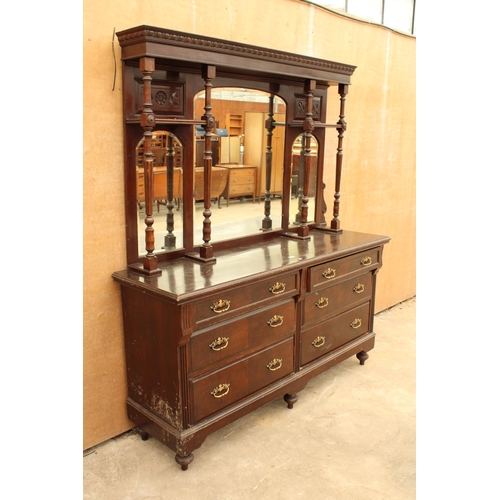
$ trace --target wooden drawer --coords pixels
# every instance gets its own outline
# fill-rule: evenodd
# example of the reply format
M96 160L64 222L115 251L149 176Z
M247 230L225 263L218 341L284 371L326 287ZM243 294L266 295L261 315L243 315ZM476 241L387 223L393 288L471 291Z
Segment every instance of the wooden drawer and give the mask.
M197 330L253 310L298 294L299 285L297 272L290 274L280 275L239 287L234 287L216 294L212 294L193 302L193 311L195 326Z
M193 405L193 422L196 422L230 405L288 375L293 372L293 337L279 344L250 356L238 362L205 376L190 380L190 386Z
M144 174L144 173L140 172L142 173L137 173L136 177L137 191L137 199L139 200L143 200L145 196Z
M229 197L233 197L247 195L254 195L255 187L253 183L251 184L233 185L233 184L229 186L228 198Z
M313 293L307 295L304 302L304 314L303 325L306 326L314 322L331 317L364 302L368 301L371 297L372 293L372 273L366 273Z
M310 268L308 272L308 291L310 292L330 285L351 273L364 271L368 268L372 268L380 264L380 248L376 248L365 252L335 260Z
M368 332L369 323L370 303L366 303L309 329L302 332L301 347L301 365L304 365L317 358L339 347L363 334Z
M191 373L210 370L259 350L277 342L293 334L295 330L295 299L290 299L272 306L260 309L256 312L248 314L240 318L223 323L214 328L202 331L192 336L190 344L191 356Z
M255 169L245 169L240 171L232 170L230 176L230 183L229 181L230 186L242 186L249 185L253 186L255 179Z

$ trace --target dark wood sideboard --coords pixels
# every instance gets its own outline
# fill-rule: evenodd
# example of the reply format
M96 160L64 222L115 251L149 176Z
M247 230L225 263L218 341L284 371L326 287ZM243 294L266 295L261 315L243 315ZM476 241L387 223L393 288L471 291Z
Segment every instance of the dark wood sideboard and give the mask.
M117 33L122 49L125 139L125 191L128 268L112 275L121 288L128 388L127 413L145 439L151 434L175 452L175 459L184 471L193 460L193 452L214 431L281 396L291 410L310 379L352 355L363 365L375 343L373 328L376 276L382 264L382 251L389 237L342 230L339 218L342 141L345 130L344 103L353 66L158 28L141 26ZM254 234L212 243L211 206L211 131L215 122L211 114L211 82L217 83L216 70L220 73L220 85L255 88L269 92L266 196L262 208L262 227ZM182 146L182 209L174 214L174 164L166 153L166 198L167 207L165 245L159 252L154 247L152 131L160 128L175 136L175 144ZM281 214L271 214L270 191L274 96L283 96L287 100ZM201 124L205 127L203 244L196 244L193 226L194 203L184 201L201 197L199 186L194 193L196 141L193 127ZM323 184L325 129L332 126L338 131L333 219L327 224ZM303 133L303 186L299 221L291 220L290 196L293 162L293 143ZM135 149L139 140L143 149L146 254L139 256ZM325 124L327 89L337 85L341 100L340 120L336 124ZM200 89L205 91L205 116L194 117L192 99ZM318 145L318 157L311 160L310 139L313 133ZM181 217L182 243L175 240L176 217ZM316 195L308 208L309 193ZM315 176L309 175L314 164Z
M313 230L309 241L286 239L267 242L260 247L246 246L219 252L217 265L201 264L182 258L169 263L160 277L144 277L130 270L115 273L113 277L121 284L122 292L128 385L128 417L143 430L176 451L176 459L184 468L193 460L192 453L208 435L232 421L278 397L284 396L290 409L297 399L297 394L311 378L350 356L357 355L362 365L374 345L373 318L376 274L382 263L382 249L388 238L346 231L340 235Z

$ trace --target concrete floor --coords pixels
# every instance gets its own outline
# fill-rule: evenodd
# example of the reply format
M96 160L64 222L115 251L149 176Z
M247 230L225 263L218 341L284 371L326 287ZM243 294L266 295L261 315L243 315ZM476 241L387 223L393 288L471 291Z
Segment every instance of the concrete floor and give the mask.
M143 442L134 430L110 440L88 451L84 457L84 499L113 500L189 500L297 499L304 498L346 500L410 500L416 498L415 325L416 300L411 299L377 315L375 319L376 344L364 366L353 357L327 371L311 381L299 395L299 400L292 410L288 410L283 400L279 399L212 434L194 454L194 462L183 472L174 460L174 453L153 438Z

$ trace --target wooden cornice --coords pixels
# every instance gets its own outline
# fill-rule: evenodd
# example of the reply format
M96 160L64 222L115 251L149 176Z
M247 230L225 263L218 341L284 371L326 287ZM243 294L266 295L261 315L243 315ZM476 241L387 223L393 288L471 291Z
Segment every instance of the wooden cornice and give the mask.
M356 67L351 65L247 44L149 26L140 26L122 31L116 34L122 49L122 60L128 60L143 57L157 57L171 61L177 61L177 65L184 61L190 66L197 65L212 64L226 71L234 71L263 76L271 74L278 75L285 78L302 79L307 78L330 84L335 83L350 83L350 78Z

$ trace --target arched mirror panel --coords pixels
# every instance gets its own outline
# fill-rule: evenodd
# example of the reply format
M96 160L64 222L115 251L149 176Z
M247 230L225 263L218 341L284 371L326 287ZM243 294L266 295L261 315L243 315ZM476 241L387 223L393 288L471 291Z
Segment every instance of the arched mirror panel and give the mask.
M269 93L249 88L235 87L214 87L211 92L211 112L215 120L215 126L210 140L212 164L211 173L211 239L213 243L259 234L263 230L281 229L281 206L283 193L284 139L285 132L286 106L282 99ZM194 244L201 244L204 206L203 199L204 173L205 131L203 126L195 126L194 179ZM201 91L194 98L194 118L199 121L205 113L205 92ZM273 129L269 131L268 119L273 119ZM269 172L267 166L268 160L270 164Z
M162 130L156 130L152 132L151 149L153 160L153 176L152 174L154 216L156 221L155 242L155 248L167 251L182 248L183 244L183 171L184 163L183 146L179 138L172 133ZM142 233L146 216L145 203L144 139L140 139L135 150L136 170L137 214L137 226ZM139 255L144 255L146 251L144 238L138 237Z

